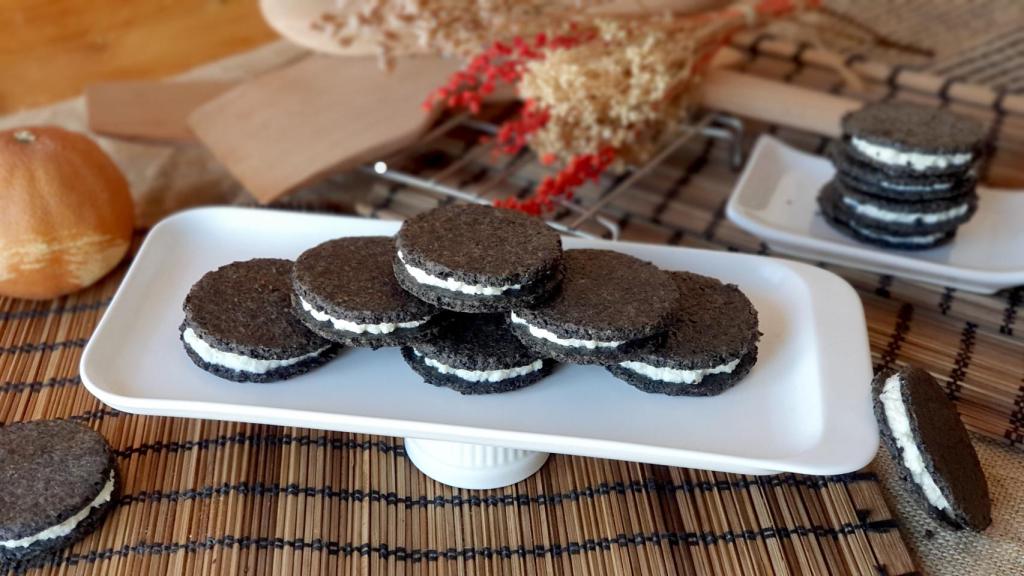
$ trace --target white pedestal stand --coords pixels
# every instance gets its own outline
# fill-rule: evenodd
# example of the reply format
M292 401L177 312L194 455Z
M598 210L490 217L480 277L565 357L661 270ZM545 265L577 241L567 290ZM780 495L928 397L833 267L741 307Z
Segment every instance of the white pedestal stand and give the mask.
M527 478L540 469L549 457L549 453L475 444L406 438L404 443L406 452L412 462L426 475L440 482L457 488L474 489L490 489L511 485Z

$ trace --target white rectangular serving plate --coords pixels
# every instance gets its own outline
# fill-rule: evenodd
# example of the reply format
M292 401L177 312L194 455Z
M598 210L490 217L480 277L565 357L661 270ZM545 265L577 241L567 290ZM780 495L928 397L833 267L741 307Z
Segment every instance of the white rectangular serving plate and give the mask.
M337 236L394 235L399 222L242 208L203 208L180 213L161 222L149 234L83 354L80 374L89 391L114 408L133 413L238 421L495 445L533 450L756 474L786 471L814 474L833 474L854 471L871 461L878 443L870 396L871 366L863 308L854 290L835 274L802 264L764 257L661 246L564 238L565 248L605 248L628 253L673 270L689 270L738 284L758 308L762 337L757 365L738 386L715 398L691 398L646 394L620 381L598 366L559 366L551 376L530 387L505 394L468 396L426 384L403 362L398 349L346 349L332 363L297 378L274 384L235 383L216 378L193 365L182 349L178 329L183 316L180 305L192 284L208 271L233 261L259 257L295 258L305 249Z
M920 251L893 250L858 242L834 230L822 217L816 201L819 190L836 173L832 163L825 158L795 149L770 136L761 136L727 204L727 217L742 229L763 239L771 249L780 253L892 275L916 281L986 294L1024 283L1024 190L997 190L978 186L979 206L973 218L959 229L953 241L944 246Z

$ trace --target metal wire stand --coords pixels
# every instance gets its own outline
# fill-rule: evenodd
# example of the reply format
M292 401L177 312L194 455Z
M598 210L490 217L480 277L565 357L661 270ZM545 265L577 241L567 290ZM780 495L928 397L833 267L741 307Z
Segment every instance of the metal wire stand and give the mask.
M537 179L523 173L539 165L530 153L524 152L512 157L492 170L481 180L467 186L451 183L455 175L473 163L485 161L495 151L492 143L484 143L473 147L439 170L428 175L400 168L408 159L458 130L470 130L480 134L476 137L494 135L498 129L495 124L474 119L463 114L450 118L433 129L412 148L387 159L362 166L360 171L384 182L464 202L490 204L493 200L487 196L501 185L511 185L524 192L531 191ZM603 211L610 203L628 191L641 179L667 160L695 137L701 136L726 142L729 147L729 159L732 169L738 169L743 163L743 123L738 118L710 112L680 128L679 132L643 165L630 167L615 179L613 185L595 198L588 200L578 193L572 200L556 199L559 209L556 218L547 219L548 224L562 233L591 238L602 237L618 240L620 233L619 225ZM595 224L605 232L599 235L583 230L588 223Z

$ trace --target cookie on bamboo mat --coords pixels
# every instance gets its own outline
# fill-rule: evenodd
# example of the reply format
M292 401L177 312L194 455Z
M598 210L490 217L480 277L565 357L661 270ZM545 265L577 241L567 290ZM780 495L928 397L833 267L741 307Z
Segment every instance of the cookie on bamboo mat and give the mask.
M510 313L512 330L526 346L537 353L567 363L612 365L628 359L627 353L650 338L661 336L672 323L679 305L679 292L670 274L650 263L622 253L605 250L582 249L566 251L564 256L565 274L561 287L549 300L535 307L516 307Z
M847 151L857 159L886 173L904 175L930 175L949 174L968 170L980 154L987 134L984 126L976 120L956 114L946 109L903 102L882 102L868 105L843 117L842 126Z
M431 340L401 348L405 360L427 383L453 389L463 394L482 394L508 392L533 384L551 372L555 363L524 347L510 331L504 314L457 314L451 316Z
M835 141L828 146L827 154L837 168L837 178L847 188L866 194L892 200L919 202L946 199L972 193L975 189L977 177L972 169L950 174L922 175L892 175L873 167L854 157L848 150L848 145Z
M663 341L645 346L633 352L628 360L607 367L608 371L620 379L645 392L679 396L704 396L717 395L734 386L747 375L757 360L757 343L759 338L757 310L737 286L723 283L716 279L688 272L671 272L681 296L679 314Z
M335 355L337 346L310 330L293 314L291 277L292 261L280 259L254 259L230 264L206 274L192 287L183 304L185 318L180 328L180 337L189 358L199 367L222 378L239 382L270 382L294 377L322 364Z
M49 420L19 423L0 428L0 525L0 566L29 566L36 560L74 544L97 528L116 501L118 478L112 451L104 438L93 430L80 424L64 420Z
M906 250L922 250L936 247L948 243L955 235L955 224L952 228L943 225L901 226L895 223L885 222L864 214L859 214L844 202L841 184L832 179L820 192L817 200L823 216L832 226L840 232L857 240L882 247ZM899 210L912 210L902 214L916 214L913 207L903 205Z
M396 237L397 250L394 262L394 273L402 287L419 298L440 307L459 312L478 313L505 311L514 306L531 305L543 300L561 280L561 243L559 235L541 220L515 211L474 204L453 204L432 210L405 221Z
M929 372L915 367L907 367L898 371L888 371L876 375L873 384L875 413L880 425L882 439L900 468L903 479L919 497L933 516L957 528L985 529L991 522L991 505L986 480L976 453L965 428L953 404Z
M293 300L296 315L310 329L327 339L347 345L368 347L397 346L417 341L429 335L439 323L439 309L402 289L395 277L392 262L396 251L391 237L375 236L344 238L328 241L306 251L295 262L292 278L295 294Z

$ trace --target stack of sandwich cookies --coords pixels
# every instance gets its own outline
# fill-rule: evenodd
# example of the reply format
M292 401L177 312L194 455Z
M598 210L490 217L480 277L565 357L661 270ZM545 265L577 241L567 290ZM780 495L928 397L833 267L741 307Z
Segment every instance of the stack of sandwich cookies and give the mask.
M679 305L679 293L671 276L652 264L619 252L587 249L566 251L564 256L565 276L561 286L549 300L531 307L516 307L509 313L512 330L526 346L538 354L568 363L611 365L626 360L629 352L649 339L660 337L672 323Z
M480 394L506 392L533 384L551 372L554 362L526 348L511 334L504 314L456 314L437 331L433 338L401 349L406 363L430 384L453 389L463 394Z
M948 174L890 174L852 155L845 144L841 142L832 142L827 149L827 154L837 169L836 179L847 189L858 191L876 197L900 201L915 202L955 198L971 192L976 188L976 174L972 168L959 172Z
M182 342L189 357L199 367L222 378L240 382L268 382L286 379L303 373L324 363L336 354L337 346L308 329L293 312L292 295L292 261L278 259L256 259L229 264L204 275L191 289L184 302L185 319L180 328Z
M0 429L0 477L4 485L0 493L0 567L29 567L37 561L82 539L98 527L117 500L119 480L111 449L102 436L83 425L63 420L52 420L13 424Z
M934 247L949 241L954 237L956 229L973 215L977 206L977 195L972 193L953 198L908 202L873 196L848 188L840 180L832 180L821 190L818 201L823 215L837 227L863 241L882 246L910 250Z
M884 443L899 466L904 480L924 503L934 517L955 527L982 530L991 524L991 504L986 480L974 448L953 404L929 372L909 366L899 371L886 371L876 375L873 383L874 407Z
M505 311L515 306L527 306L543 301L562 279L561 242L557 233L540 220L517 212L480 205L461 204L442 207L406 220L396 238L397 248L394 259L394 273L400 285L418 298L442 308L458 312L477 313Z
M295 262L292 277L294 292L293 302L295 315L310 329L326 339L351 346L379 347L404 345L426 338L440 324L441 310L402 289L395 277L392 262L395 252L393 238L380 236L342 238L323 243L303 253Z
M406 221L396 237L349 237L328 241L307 250L297 260L259 259L232 263L206 274L192 287L183 304L185 318L179 330L186 354L199 367L226 380L268 382L297 376L332 359L341 345L370 347L400 346L405 362L427 382L469 394L504 392L530 385L550 373L556 361L602 365L641 390L676 395L711 395L722 391L744 376L756 359L757 314L737 289L693 274L670 274L653 264L619 252L604 250L571 250L563 253L559 236L541 220L515 212L478 205L450 205Z
M672 272L672 276L681 295L679 313L663 341L651 343L632 352L629 359L607 367L613 375L643 391L678 396L707 396L719 394L730 388L749 373L757 358L757 344L759 337L757 312L747 297L734 285L726 285L715 279L687 272Z
M843 118L843 140L830 146L829 154L837 169L837 176L822 189L818 201L825 219L843 233L872 244L903 249L924 249L940 245L952 239L958 227L970 219L977 207L974 166L981 152L985 137L984 127L976 121L956 115L946 110L905 103L882 103L870 105Z

